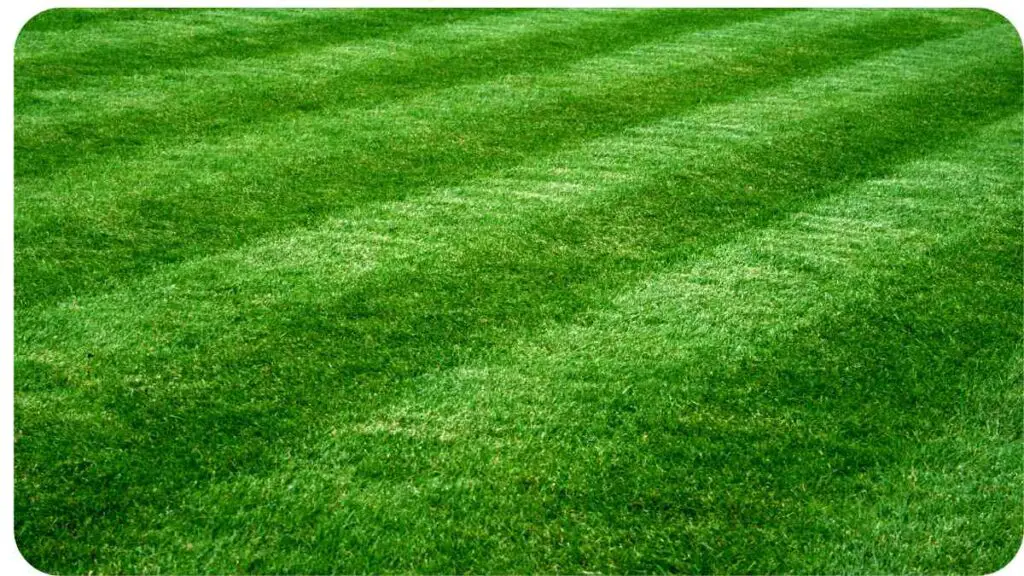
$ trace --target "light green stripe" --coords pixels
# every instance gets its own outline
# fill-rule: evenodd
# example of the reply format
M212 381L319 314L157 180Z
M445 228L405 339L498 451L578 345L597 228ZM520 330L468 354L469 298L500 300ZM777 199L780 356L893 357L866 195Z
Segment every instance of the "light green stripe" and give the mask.
M399 34L338 43L304 50L253 58L238 54L201 60L193 66L112 79L100 78L68 88L27 89L19 97L47 104L22 108L17 117L19 137L31 139L38 136L34 133L76 123L101 124L123 113L148 113L158 118L170 108L200 107L206 102L223 100L230 94L238 94L239 99L248 98L246 92L283 84L292 85L292 91L306 93L318 91L319 86L353 74L364 74L367 69L379 69L385 76L390 68L407 67L413 63L435 57L440 51L456 57L472 58L476 52L543 34L564 34L613 23L628 27L647 17L644 11L600 11L573 13L562 11L510 12L448 23L441 22L415 27Z
M112 154L102 162L74 167L52 181L19 183L16 201L18 303L54 300L63 295L108 289L120 279L142 275L150 263L179 261L228 248L306 221L310 211L317 217L377 199L403 197L426 183L460 182L495 166L512 165L538 152L700 105L701 99L721 102L785 80L926 39L947 36L961 27L942 24L946 14L930 15L922 33L888 32L909 18L903 12L839 13L802 13L814 26L764 24L745 26L729 35L708 31L675 38L675 48L636 50L652 58L672 59L676 69L652 62L650 75L632 69L641 58L603 58L563 69L569 80L548 69L536 76L526 74L394 102L378 108L273 116L282 122L255 123L248 137L230 132L201 140L190 148L138 149L143 156ZM847 55L833 56L824 46L838 35ZM755 43L751 52L742 34L749 34ZM174 235L171 225L185 229Z
M865 112L902 91L911 82L954 80L959 73L990 60L1001 39L983 31L886 55L731 104L716 106L692 115L668 119L531 162L502 174L458 187L435 190L406 201L367 206L321 226L168 268L116 292L67 301L52 309L32 311L33 322L18 323L19 355L57 341L77 363L84 348L137 355L141 341L159 347L163 338L174 338L172 327L225 324L224 338L233 333L224 317L233 313L216 297L218 286L233 286L249 297L249 305L264 308L285 301L319 300L343 293L371 271L451 260L485 242L500 243L504 235L540 216L579 210L661 177L662 173L690 165L695 168L727 160L741 148L762 145L788 132L805 130L819 120L841 112ZM158 341L139 336L160 325ZM56 362L51 349L36 358ZM821 101L823 91L832 96Z
M476 363L424 376L396 403L350 423L340 418L333 429L312 431L308 440L294 443L319 456L315 462L281 456L281 468L271 475L244 475L206 486L201 497L183 505L229 521L239 529L224 541L238 544L257 537L251 527L277 524L300 513L317 519L301 532L344 547L361 537L343 530L347 513L378 514L379 524L359 527L384 549L402 550L401 535L425 529L436 501L472 502L483 493L520 489L512 482L531 472L542 475L560 468L559 485L571 490L574 469L590 483L614 462L621 443L642 443L637 430L606 430L601 435L580 434L605 415L580 398L606 398L609 405L621 394L648 394L640 411L674 414L689 427L736 436L806 436L806 424L791 414L767 409L755 420L729 409L727 398L758 394L756 379L749 380L750 389L716 391L720 404L690 401L702 391L689 389L686 382L643 377L644 372L690 364L697 370L733 371L752 358L768 357L785 337L841 312L854 301L870 301L905 266L926 261L934 251L970 244L976 234L1002 223L1019 208L1020 174L1007 175L1005 165L1020 161L1022 116L1017 115L987 127L955 150L931 154L894 169L890 176L857 184L843 194L808 206L779 224L741 236L692 265L652 276L615 297L584 324L561 325L507 344ZM356 477L356 469L366 445L378 447L368 458L403 458L413 451L428 473L370 481ZM480 531L513 535L526 524L540 531L545 523L532 507L519 516L516 509L495 510ZM736 531L714 515L689 519L695 531ZM173 522L158 533L160 541L173 541L184 527ZM581 526L610 521L581 510L577 519ZM388 518L406 518L398 532ZM654 466L657 462L625 462L624 466ZM620 487L628 479L608 478L610 486ZM236 511L238 502L260 506ZM201 531L198 540L219 538ZM497 500L515 505L506 493ZM587 485L598 494L603 486ZM407 514L425 519L421 525Z

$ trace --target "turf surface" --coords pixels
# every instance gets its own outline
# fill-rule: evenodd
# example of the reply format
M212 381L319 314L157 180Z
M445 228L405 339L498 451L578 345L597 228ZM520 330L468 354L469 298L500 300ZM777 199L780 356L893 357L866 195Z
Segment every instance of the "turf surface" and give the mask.
M1021 42L1010 23L985 11L57 10L37 15L20 34L15 53L15 520L18 545L29 562L47 572L298 573L351 572L992 572L1013 558L1024 534L1024 198Z

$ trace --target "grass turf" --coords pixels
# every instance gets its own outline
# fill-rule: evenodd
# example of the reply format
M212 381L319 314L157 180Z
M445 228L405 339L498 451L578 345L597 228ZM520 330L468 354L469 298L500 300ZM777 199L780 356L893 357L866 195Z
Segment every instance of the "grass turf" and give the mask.
M1024 411L1022 44L1009 23L984 11L56 10L35 17L20 35L15 53L15 520L18 545L29 562L48 572L990 572L1007 563L1021 544Z

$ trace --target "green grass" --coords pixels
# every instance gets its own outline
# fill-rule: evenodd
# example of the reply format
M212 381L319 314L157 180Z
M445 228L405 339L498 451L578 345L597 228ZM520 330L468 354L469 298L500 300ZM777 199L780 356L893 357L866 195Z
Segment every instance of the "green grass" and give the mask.
M295 573L386 572L987 573L1008 563L1024 537L1024 76L1020 38L999 15L976 10L592 10L58 10L40 14L23 29L15 51L15 529L19 547L30 563L47 572Z

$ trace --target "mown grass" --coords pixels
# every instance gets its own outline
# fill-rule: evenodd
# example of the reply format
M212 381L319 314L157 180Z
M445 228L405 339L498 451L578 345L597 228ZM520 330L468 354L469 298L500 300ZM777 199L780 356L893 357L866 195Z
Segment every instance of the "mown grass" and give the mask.
M993 13L972 10L354 11L59 11L43 13L27 25L16 46L15 223L16 536L26 559L49 572L918 572L990 572L1010 561L1024 536L1022 480L1022 54L1016 31Z

